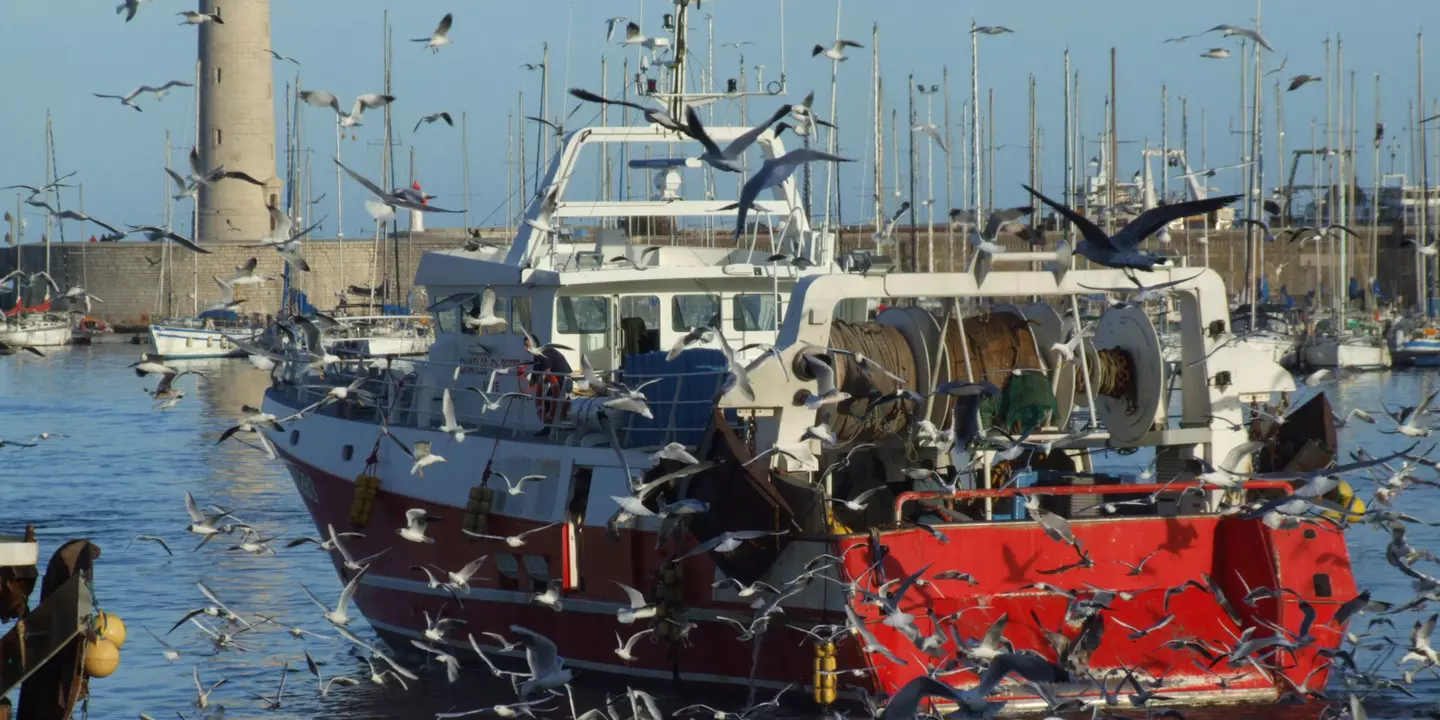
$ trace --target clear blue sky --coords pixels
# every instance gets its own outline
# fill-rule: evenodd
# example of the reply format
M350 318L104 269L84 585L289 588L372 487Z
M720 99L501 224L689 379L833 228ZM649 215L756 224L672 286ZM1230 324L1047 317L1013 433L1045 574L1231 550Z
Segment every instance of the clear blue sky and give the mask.
M1198 32L1220 23L1252 25L1254 0L1217 0L1205 3L1146 0L843 0L842 36L868 45L841 66L840 113L842 153L861 159L869 150L870 24L879 20L886 108L905 109L906 74L928 84L940 82L942 65L951 71L952 117L956 123L969 92L969 21L1009 26L1016 34L981 38L981 86L996 88L997 146L996 202L1020 201L1026 172L1026 76L1037 75L1040 123L1045 130L1044 185L1058 195L1062 157L1062 51L1068 47L1081 78L1083 126L1092 139L1102 130L1110 46L1118 48L1119 138L1160 141L1161 83L1170 86L1172 143L1180 143L1180 96L1189 97L1192 164L1199 166L1200 107L1207 108L1209 165L1235 162L1239 141L1227 132L1238 113L1239 59L1207 60L1197 56L1210 47L1237 47L1217 33L1176 45L1160 43L1166 37ZM420 180L449 207L462 206L458 131L431 125L412 137L410 129L421 115L444 110L469 113L473 222L505 202L506 119L523 87L533 114L539 74L516 69L521 62L539 62L543 41L551 45L553 103L565 102L566 85L600 89L599 58L611 59L611 92L618 94L620 60L635 53L604 41L604 17L625 14L656 34L670 2L623 0L464 2L353 0L273 0L273 48L302 61L305 87L326 89L346 99L382 88L382 12L389 7L395 35L394 92L401 169L413 144ZM157 222L162 212L164 136L171 131L175 164L183 166L193 127L192 93L183 89L159 103L145 98L143 114L91 96L92 92L123 94L138 85L193 77L196 29L177 26L174 13L188 4L154 0L128 25L111 12L113 2L2 0L0 4L0 60L9 99L0 110L0 184L37 183L44 173L43 130L46 109L53 113L60 169L79 171L88 212L113 224ZM1391 136L1403 135L1408 102L1416 96L1416 28L1440 29L1440 3L1427 0L1369 3L1337 0L1271 0L1264 5L1264 33L1277 50L1265 59L1270 69L1288 55L1286 70L1266 83L1302 72L1325 75L1323 40L1327 33L1344 35L1345 76L1356 70L1362 177L1369 178L1374 73L1382 73L1383 117ZM780 53L777 0L708 0L693 16L692 46L704 56L707 14L713 14L716 44L747 39L746 65L764 64L769 79L787 70L793 101L815 88L818 106L828 107L829 63L809 56L809 47L834 39L834 0L786 0L786 57ZM333 122L327 111L307 110L307 143L316 153L315 193L328 192L326 235L333 235ZM1309 121L1323 117L1324 86L1318 83L1286 95L1287 149L1309 144ZM378 177L382 125L375 116L346 143L345 160ZM405 40L426 35L445 12L455 12L454 43L436 56ZM346 180L347 236L364 228L361 189ZM855 208L862 173L858 166L845 177L846 221L858 221L868 208ZM277 133L284 128L280 89L295 79L295 65L276 62ZM1267 88L1267 185L1274 186L1273 89ZM734 76L736 50L716 48L717 76ZM1121 147L1121 178L1138 170L1138 145ZM1430 63L1428 97L1433 97L1440 70ZM753 117L770 107L764 100L751 102ZM1440 40L1434 40L1428 57L1440 57ZM719 110L734 122L735 109Z

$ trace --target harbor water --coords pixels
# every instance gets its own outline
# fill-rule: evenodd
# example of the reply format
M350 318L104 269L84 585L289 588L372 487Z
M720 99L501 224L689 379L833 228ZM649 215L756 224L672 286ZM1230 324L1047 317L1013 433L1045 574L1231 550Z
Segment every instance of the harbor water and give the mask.
M127 369L136 357L131 346L58 347L46 359L25 355L0 359L0 439L25 442L43 432L64 434L32 448L0 446L0 532L19 534L27 523L35 525L43 560L64 540L87 537L103 548L94 579L97 605L123 619L129 628L119 668L110 678L91 680L88 714L97 718L153 717L202 717L223 705L228 718L272 717L250 693L273 695L286 662L291 670L280 715L289 718L420 718L514 701L510 685L492 677L469 651L455 653L465 668L458 683L448 683L441 666L424 667L414 652L400 652L422 677L408 691L371 684L367 664L342 640L307 636L302 641L271 624L237 637L247 651L215 654L199 630L188 623L165 635L186 612L208 605L195 586L203 581L239 613L274 615L284 623L331 636L328 626L301 588L302 583L331 603L341 588L326 554L310 544L284 550L284 541L317 533L287 473L262 453L233 442L215 444L221 432L238 421L243 404L258 405L269 378L241 359L174 363L205 375L176 380L187 397L168 410L154 410L145 389L156 383ZM1440 381L1432 371L1393 372L1352 376L1326 389L1340 415L1357 406L1379 414L1380 404L1413 405ZM227 536L196 550L182 499L188 489L201 505L220 505L276 542L276 556L256 556L235 549ZM1348 533L1357 582L1383 600L1404 602L1416 594L1407 578L1383 561L1388 532L1357 526ZM1376 626L1365 644L1382 644L1381 636L1400 641L1402 650L1357 651L1360 668L1398 679L1395 667L1414 621L1428 612L1393 615L1394 627ZM1410 687L1418 701L1390 692L1366 698L1374 716L1405 716L1440 703L1440 678L1426 671ZM685 689L652 683L645 688L658 696L667 714L700 698L728 711L744 708L747 692ZM1413 441L1381 432L1389 426L1384 419L1374 425L1353 422L1341 432L1342 452L1362 447L1376 455L1404 448ZM577 683L575 705L580 713L623 691L624 682L590 674ZM1185 711L1189 717L1313 717L1318 707L1285 709L1249 706L1236 709ZM1400 495L1395 507L1426 521L1440 521L1432 486L1415 486ZM321 665L322 676L349 675L361 681L357 687L336 687L323 699L305 665L306 649ZM195 710L194 666L207 686L225 677L230 682L213 692L208 711ZM1418 523L1408 528L1412 546L1436 548L1440 531ZM147 628L181 650L180 660L168 664ZM1137 468L1143 458L1109 456L1096 465ZM163 537L175 552L172 558L154 542L130 542L137 533ZM1351 476L1358 496L1368 499L1374 485L1362 476ZM569 717L570 709L563 698L544 717ZM350 626L363 638L375 639L360 618ZM1351 631L1363 633L1371 615L1352 620ZM1337 672L1329 690L1344 697Z

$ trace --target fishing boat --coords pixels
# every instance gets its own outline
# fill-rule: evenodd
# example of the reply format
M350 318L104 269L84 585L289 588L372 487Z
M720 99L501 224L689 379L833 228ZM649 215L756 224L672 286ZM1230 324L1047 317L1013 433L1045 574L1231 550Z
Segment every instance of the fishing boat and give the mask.
M999 624L1005 643L1055 658L1051 637L1082 649L1095 673L1131 671L1164 681L1164 695L1188 703L1274 700L1286 681L1246 665L1212 669L1195 664L1182 638L1229 645L1244 632L1306 632L1302 606L1322 626L1356 591L1343 535L1233 510L1238 502L1287 495L1290 483L1252 481L1229 492L1203 489L1195 478L1199 459L1243 472L1326 465L1337 450L1324 397L1290 414L1286 423L1251 427L1296 387L1272 356L1228 338L1227 289L1214 271L1160 270L1147 281L1177 280L1179 363L1164 362L1156 329L1140 307L1108 307L1073 360L1047 350L1081 324L1075 297L1133 282L1116 270L1033 271L1054 253L1005 253L982 273L911 274L838 257L832 235L811 228L791 178L759 210L785 221L770 236L748 235L728 248L726 199L686 200L680 162L657 168L657 196L620 201L588 197L570 178L609 146L670 145L650 157L690 155L684 139L660 128L610 127L569 132L509 246L426 253L414 280L429 293L436 336L427 356L398 366L370 361L319 373L311 354L292 358L264 398L263 410L283 418L319 402L335 384L358 388L364 403L335 402L266 432L321 532L363 531L345 544L352 557L376 556L362 577L335 565L372 627L397 648L423 637L426 616L463 619L477 640L519 625L552 638L567 666L623 676L764 687L810 686L821 704L837 699L836 673L853 670L860 688L893 693L928 667L977 651L971 642ZM1320 633L1280 671L1294 682L1324 682L1339 633ZM1155 459L1139 476L1096 471L1092 454L1109 448ZM477 571L460 590L429 582L416 566L456 571L484 556ZM1173 615L1170 629L1138 634L1096 632L1096 609L1140 629ZM910 576L883 613L842 588L849 584L870 592ZM821 629L809 637L789 628L848 622L869 636L854 644ZM998 388L981 406L942 392L982 381ZM1019 707L1044 706L1025 686L1005 684L993 696ZM615 636L653 627L627 660L616 655ZM743 383L732 370L756 344L777 356L751 366ZM1248 606L1238 601L1259 586L1295 591ZM784 141L767 131L757 143L766 158L784 152ZM941 676L959 688L974 686L977 675L963 670ZM805 263L772 260L781 247L793 247ZM502 658L524 656L486 641L481 648ZM645 482L658 483L647 499L626 500ZM712 128L720 143L747 128ZM947 447L941 427L971 441ZM1074 538L1052 539L1057 516ZM1034 443L1020 453L1007 434ZM1249 454L1252 430L1265 450ZM784 622L766 612L783 602Z

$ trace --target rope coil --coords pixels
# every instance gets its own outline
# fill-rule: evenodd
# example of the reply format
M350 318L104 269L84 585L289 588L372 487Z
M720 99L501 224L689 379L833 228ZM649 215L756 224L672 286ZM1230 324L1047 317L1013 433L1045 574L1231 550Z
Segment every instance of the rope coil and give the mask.
M1090 365L1095 380L1094 387L1097 394L1125 400L1127 404L1127 410L1133 412L1137 404L1134 382L1135 371L1134 358L1127 352L1119 347L1096 350L1095 362ZM1083 375L1077 365L1077 381L1083 382Z

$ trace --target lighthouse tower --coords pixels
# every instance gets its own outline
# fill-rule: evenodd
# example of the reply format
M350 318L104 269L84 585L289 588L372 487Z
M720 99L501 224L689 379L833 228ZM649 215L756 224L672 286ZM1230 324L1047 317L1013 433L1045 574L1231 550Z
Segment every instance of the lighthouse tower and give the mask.
M200 190L197 240L257 240L272 229L266 204L280 205L282 182L276 177L273 70L270 49L270 0L200 0L200 12L218 14L224 24L206 23L198 26L199 88L199 126L197 144L202 171L222 166L227 170L239 170L267 184L263 189L242 180L223 180Z

